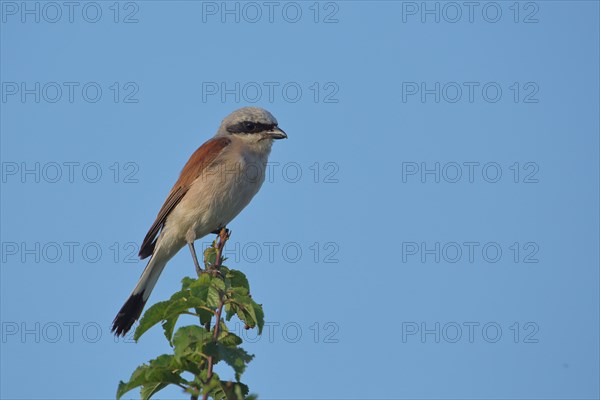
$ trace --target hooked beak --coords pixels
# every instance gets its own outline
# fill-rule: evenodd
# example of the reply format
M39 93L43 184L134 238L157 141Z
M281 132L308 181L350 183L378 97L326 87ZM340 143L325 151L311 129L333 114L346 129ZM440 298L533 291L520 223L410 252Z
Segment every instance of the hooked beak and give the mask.
M273 129L267 132L270 137L274 139L283 139L288 137L286 133L281 129L278 127L274 127Z

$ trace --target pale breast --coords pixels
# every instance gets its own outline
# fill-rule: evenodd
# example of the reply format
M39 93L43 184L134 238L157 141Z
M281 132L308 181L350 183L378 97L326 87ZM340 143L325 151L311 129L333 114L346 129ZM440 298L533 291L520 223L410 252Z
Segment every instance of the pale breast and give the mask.
M235 146L233 146L209 168L205 169L201 175L196 179L178 206L173 212L169 222L173 222L180 226L178 230L187 237L194 235L196 240L228 224L246 207L262 185L265 179L266 166L268 154L262 154Z

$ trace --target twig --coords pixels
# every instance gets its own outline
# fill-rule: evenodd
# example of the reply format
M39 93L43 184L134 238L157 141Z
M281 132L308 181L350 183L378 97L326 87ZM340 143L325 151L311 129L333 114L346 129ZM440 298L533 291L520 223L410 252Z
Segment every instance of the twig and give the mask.
M225 244L230 236L230 231L223 227L219 233L218 241L216 245L216 253L215 262L211 269L214 274L217 274L222 263L222 254ZM217 340L220 330L220 326L222 311L225 304L221 293L219 304L215 314L216 318L213 334L213 339ZM214 361L213 356L209 356L208 361L207 384L212 379L213 373L213 365ZM208 393L205 392L203 395L203 400L208 400ZM206 329L210 331L210 321L205 325ZM192 397L192 400L198 400Z
M218 240L216 248L216 253L215 262L212 268L217 271L221 265L222 261L222 254L225 244L229 238L231 233L228 229L222 228L218 235Z

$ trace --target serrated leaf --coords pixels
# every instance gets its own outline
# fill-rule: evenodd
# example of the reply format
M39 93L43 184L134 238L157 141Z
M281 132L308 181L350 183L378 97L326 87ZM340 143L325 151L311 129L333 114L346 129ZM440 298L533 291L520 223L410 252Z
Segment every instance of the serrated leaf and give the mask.
M157 382L156 383L145 385L142 387L140 391L141 399L146 400L150 399L152 395L156 393L164 388L169 385L167 383Z
M224 265L223 264L219 266L219 270L221 273L224 278L228 273L229 273L230 269ZM222 259L222 261L224 261L228 259L223 256Z
M189 290L190 290L190 295L194 298L199 299L205 302L207 301L208 292L210 287L210 281L206 283L200 283L192 285Z
M216 287L218 289L223 292L225 291L225 285L223 279L217 278L216 278L212 280L211 285L212 286Z
M184 357L191 360L200 361L205 352L204 349L205 345L213 340L211 333L198 326L186 326L178 329L173 338L174 351L176 360L180 360Z
M141 395L142 399L147 399L155 393L170 384L184 385L183 384L189 383L179 375L179 372L175 365L174 357L170 355L162 355L152 360L147 364L143 364L134 371L129 382L120 382L117 391L117 399L120 399L124 394L133 389L141 386Z
M236 380L239 381L241 376L245 369L247 364L255 357L248 353L243 349L239 347L225 346L218 342L216 343L212 342L206 346L207 353L217 357L218 360L222 360L230 366L232 367L235 373Z
M217 340L220 343L224 346L230 346L232 347L240 345L243 341L240 337L231 332L221 332Z
M238 293L232 293L229 300L235 305L231 308L235 308L237 316L248 326L252 328L257 325L257 317L254 304L256 303L248 296ZM240 287L238 292L243 290Z
M193 279L189 286L190 289L203 286L209 286L213 278L212 277L211 273L205 272L204 272L200 274L200 275L197 279Z
M248 327L252 328L256 326L258 327L259 334L261 334L264 326L264 312L261 305L255 302L247 292L247 288L242 287L233 288L228 291L228 297L226 311L226 319L229 320L234 312Z
M222 400L226 399L225 393L221 387L221 382L219 376L214 372L210 380L210 381L205 384L202 389L202 393L208 393L210 397L216 400Z
M134 339L137 341L141 336L145 332L155 325L171 316L172 310L176 307L183 309L181 305L186 296L190 296L188 290L183 290L173 294L169 300L159 302L151 306L144 314L140 320L140 322L134 334ZM171 340L168 336L167 339Z
M144 333L153 326L161 322L164 318L165 311L171 302L170 300L157 303L153 305L148 309L145 312L140 320L139 324L136 329L134 335L134 340L138 340L141 336Z
M145 364L137 367L132 374L129 381L127 382L120 381L117 390L116 398L118 400L126 393L133 389L142 385L145 381L145 373L148 366Z
M248 386L240 382L221 381L221 387L225 395L227 400L242 400L246 399L246 395L248 394L249 390Z
M198 314L200 321L201 325L205 325L211 321L213 315L214 314L204 309L198 308L196 308L196 314Z
M207 300L207 306L211 308L215 309L219 306L221 299L222 294L225 289L225 285L223 280L217 278L212 280L210 287L208 291Z
M207 302L207 306L211 308L216 308L219 306L220 300L220 295L218 289L213 286L211 286L208 291Z
M173 332L178 319L178 315L175 315L170 318L165 319L162 324L163 331L164 335L172 346L172 342Z
M157 303L148 309L142 317L134 335L134 339L137 340L144 333L153 326L162 321L164 321L162 325L165 337L171 342L176 323L180 315L192 309L200 316L202 320L209 320L210 311L200 307L207 307L207 303L206 299L208 292L207 279L185 281L185 283L189 288L173 294L169 300ZM202 310L201 314L197 311ZM204 296L204 298L196 296Z
M247 311L245 307L243 306L238 305L236 314L241 321L245 324L247 328L254 328L256 325L255 321L252 316Z
M258 335L262 334L262 332L264 325L264 313L263 309L261 305L253 301L252 301L258 329Z
M184 277L181 282L182 284L182 289L184 290L189 288L190 284L196 281L197 280L189 277Z
M237 307L234 302L229 301L225 303L224 308L226 313L225 318L228 322L231 318L231 317L237 313Z
M240 296L246 298L251 298L249 292L248 288L242 287L232 287L228 292L231 298L232 297Z
M233 288L244 288L249 292L250 288L249 283L246 276L241 271L232 269L227 272L226 277L230 280L232 289Z
M213 267L216 261L216 248L215 250L216 241L214 241L212 247L208 247L204 252L204 264L206 269L209 269Z

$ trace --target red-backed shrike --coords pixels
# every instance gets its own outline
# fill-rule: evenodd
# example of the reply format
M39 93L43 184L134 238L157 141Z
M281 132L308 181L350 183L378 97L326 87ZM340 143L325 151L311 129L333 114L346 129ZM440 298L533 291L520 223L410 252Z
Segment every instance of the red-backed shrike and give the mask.
M193 243L198 239L224 228L233 218L237 216L259 190L264 180L266 166L273 140L287 138L286 133L278 127L276 119L266 109L246 107L237 110L225 118L215 136L195 151L186 164L142 243L139 254L142 259L151 257L136 286L114 320L112 330L117 335L124 335L139 317L162 271L170 259L187 244L190 249L197 269L200 269Z

